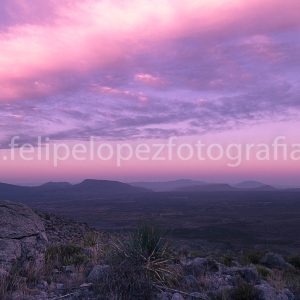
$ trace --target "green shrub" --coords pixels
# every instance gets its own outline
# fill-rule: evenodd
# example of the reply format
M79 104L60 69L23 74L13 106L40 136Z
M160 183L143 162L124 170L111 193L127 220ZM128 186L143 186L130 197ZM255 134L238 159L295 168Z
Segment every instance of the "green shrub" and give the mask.
M99 237L99 234L96 232L91 232L93 231L89 232L85 235L84 239L83 244L85 247L95 247L97 245Z
M58 245L50 246L46 251L45 256L46 264L56 268L59 268L63 266L69 265L73 265L77 266L85 264L88 260L88 258L84 253L83 249L80 247L76 245L70 244L66 245Z
M244 256L244 261L248 264L259 264L260 261L264 254L263 252L257 251L251 251L247 253Z
M255 300L259 299L259 294L258 292L253 285L247 283L241 282L240 282L237 287L234 288L231 292L230 300Z
M153 299L153 284L147 273L140 267L130 265L127 261L123 264L117 265L112 266L112 270L96 284L94 286L94 292L98 295L105 295L105 299L117 299L132 300L130 299L144 300Z
M169 244L162 236L161 232L156 227L145 225L137 229L136 231L125 238L112 242L111 247L112 252L108 260L111 267L111 271L106 279L98 283L95 287L100 294L109 294L111 298L120 299L152 299L152 293L155 285L165 285L170 286L178 282L176 280L181 271L175 266L171 249Z
M226 266L231 267L233 264L233 259L234 261L233 257L229 256L230 255L226 255L222 257L221 262Z
M300 255L296 255L298 256L293 256L287 259L289 263L295 267L295 268L300 269Z
M261 266L257 266L256 268L259 275L265 279L269 278L271 275L272 274L270 270L265 267Z
M114 244L114 252L116 257L123 262L126 262L133 266L142 267L145 271L154 281L163 282L167 281L175 275L172 270L170 270L169 266L172 262L173 258L169 244L162 236L160 230L151 226L145 225L139 228L124 241L118 242Z

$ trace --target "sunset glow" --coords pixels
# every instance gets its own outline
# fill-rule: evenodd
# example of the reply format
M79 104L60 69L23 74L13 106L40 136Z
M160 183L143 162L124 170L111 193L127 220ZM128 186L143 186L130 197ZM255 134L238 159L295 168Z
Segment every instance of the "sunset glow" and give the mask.
M75 182L85 178L108 178L128 181L140 179L146 180L184 178L207 178L213 181L237 181L241 178L262 180L269 183L288 182L300 185L300 178L296 176L300 161L261 162L255 159L236 168L228 168L224 162L172 161L161 163L132 160L121 167L114 166L113 162L77 161L71 158L57 167L46 161L23 162L21 158L13 161L4 158L9 156L9 145L13 136L19 136L19 147L26 142L36 146L37 138L41 137L70 144L76 141L87 142L91 136L111 144L120 142L132 144L167 141L171 137L178 137L184 144L200 139L225 145L231 143L271 143L276 136L286 136L289 144L300 144L300 82L299 78L300 56L300 2L296 0L188 0L184 1L176 0L60 0L1 0L0 9L0 181L31 184L54 180L64 180Z

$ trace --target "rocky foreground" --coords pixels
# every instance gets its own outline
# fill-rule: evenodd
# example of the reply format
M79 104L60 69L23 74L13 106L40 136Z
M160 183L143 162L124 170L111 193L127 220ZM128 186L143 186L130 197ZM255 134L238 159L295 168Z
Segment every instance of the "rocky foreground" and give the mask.
M165 300L200 299L241 300L245 299L272 300L300 300L300 257L285 258L275 253L260 253L253 251L236 255L231 254L217 255L210 253L198 253L189 249L176 250L154 229L150 227L141 228L135 233L124 236L99 232L88 226L46 213L34 212L24 205L7 201L0 201L0 299L30 300L55 299L158 299Z

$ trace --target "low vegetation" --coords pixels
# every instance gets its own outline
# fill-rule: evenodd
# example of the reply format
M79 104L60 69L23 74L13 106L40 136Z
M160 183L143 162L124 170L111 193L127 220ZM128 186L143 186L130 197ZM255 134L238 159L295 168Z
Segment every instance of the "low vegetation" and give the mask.
M260 298L258 290L251 284L243 282L239 282L237 286L229 293L230 295L230 299L233 300L256 300Z
M143 225L130 234L116 234L106 235L93 231L87 232L81 242L76 243L53 243L48 246L45 253L45 263L43 268L37 268L32 264L28 264L26 269L22 268L16 263L10 274L5 280L0 276L0 299L23 299L38 300L40 296L35 296L38 292L46 294L49 299L59 299L68 295L67 299L107 299L125 300L134 299L141 300L166 299L170 300L176 293L175 299L247 300L266 299L262 296L263 291L260 287L261 283L270 295L280 295L284 298L287 289L297 297L300 293L300 271L297 264L297 257L286 258L296 268L282 270L275 268L270 268L260 264L264 252L250 251L243 255L231 253L220 255L207 253L202 249L187 249L178 252L165 237L161 231L153 226Z
M64 266L73 265L78 266L82 265L88 261L88 258L84 251L82 247L72 244L68 244L66 245L54 245L47 248L45 255L45 262L47 266L50 266L56 268L61 268L59 267Z
M118 239L111 242L111 251L106 258L111 267L107 276L96 284L97 290L101 293L109 293L112 297L117 295L121 299L150 299L157 286L174 286L180 275L180 268L174 264L174 256L169 243L162 235L158 229L152 226L144 225L131 234L125 239Z

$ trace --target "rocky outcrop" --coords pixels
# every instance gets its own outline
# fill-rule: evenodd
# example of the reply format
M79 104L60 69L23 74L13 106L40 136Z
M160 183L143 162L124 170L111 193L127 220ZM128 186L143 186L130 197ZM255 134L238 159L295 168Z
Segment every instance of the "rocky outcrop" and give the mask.
M43 223L39 217L29 208L25 205L8 201L0 201L0 269L3 271L9 272L14 264L19 263L17 264L25 265L33 262L38 267L43 261L45 246L46 248L47 238Z
M287 269L293 269L293 266L286 262L282 256L281 255L269 252L265 254L260 261L261 264L266 266L270 268Z

